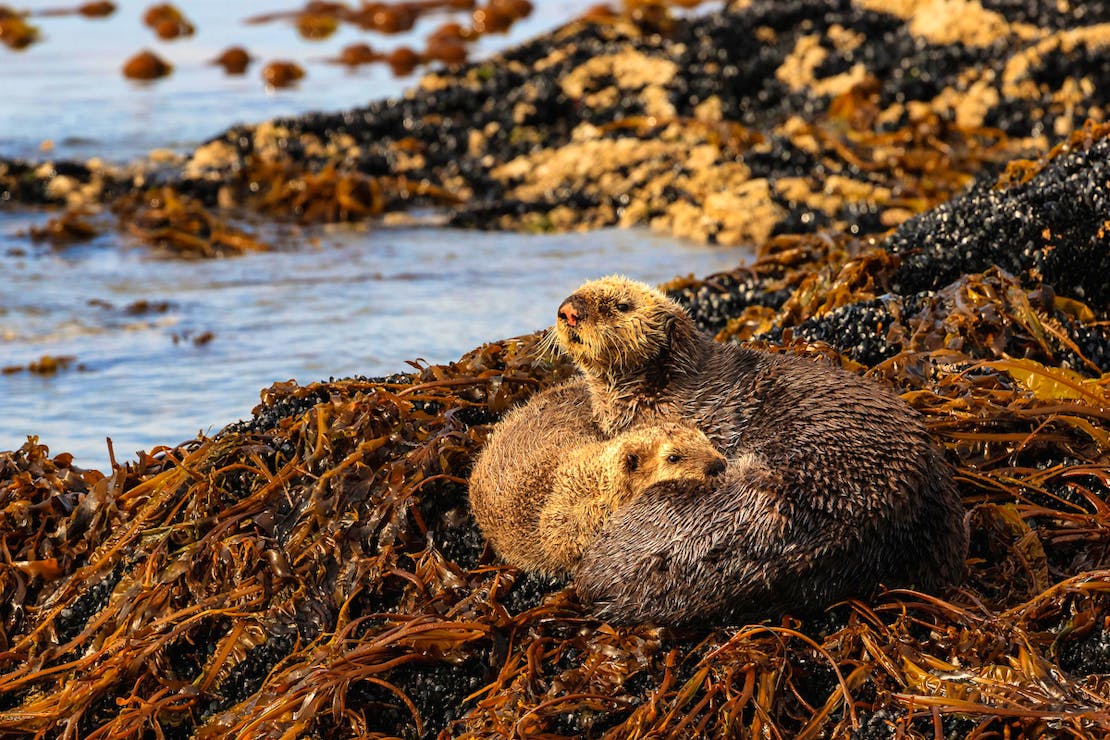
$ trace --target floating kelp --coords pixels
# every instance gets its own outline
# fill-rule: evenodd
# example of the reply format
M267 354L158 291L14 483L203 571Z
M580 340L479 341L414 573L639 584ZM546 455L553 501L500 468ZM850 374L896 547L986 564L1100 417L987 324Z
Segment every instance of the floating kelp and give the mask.
M126 224L129 233L148 244L168 251L176 256L195 257L212 257L249 252L267 251L271 248L252 234L228 224L197 200L177 193L172 188L165 187L118 200L114 208L122 223Z
M61 246L93 239L99 232L97 228L88 218L88 214L79 209L66 210L62 215L50 219L43 227L32 227L29 231L32 240L38 242L48 242L55 246Z
M145 49L126 60L121 69L122 74L129 79L142 80L153 80L167 76L172 73L173 65L164 60L152 51Z
M231 75L239 75L244 74L252 59L248 52L241 47L235 46L228 48L212 61L214 63L224 68L226 74Z
M344 22L363 30L392 35L410 31L423 16L449 11L472 11L470 23L465 30L459 23L451 22L429 37L426 50L420 51L400 46L389 53L372 53L367 44L360 42L350 45L331 61L349 66L356 66L378 62L388 63L396 76L408 76L420 65L438 61L453 65L465 63L468 54L466 46L489 33L505 33L518 20L531 14L533 7L529 0L491 0L487 6L479 6L472 0L414 0L409 2L379 3L366 3L354 8L342 3L309 2L301 10L261 14L248 19L248 23L266 23L281 20L291 20L301 37L311 40L323 40L333 35ZM458 29L449 42L445 40L443 28Z
M39 16L56 16L79 15L88 18L103 18L111 15L116 9L115 3L105 0L83 3L75 7L59 7L36 10L33 14Z
M40 37L39 29L35 26L27 23L22 14L15 11L5 6L0 6L0 42L10 49L21 50L38 41Z
M294 85L305 76L305 71L301 66L294 62L283 60L279 60L268 63L262 70L262 78L268 87L277 88L284 88Z
M53 375L68 368L75 362L76 358L72 356L59 356L45 355L36 360L25 365L11 365L0 368L0 373L7 374L12 374L26 371L33 374L44 375ZM85 370L84 366L77 364L77 370Z
M188 21L180 10L173 5L168 3L152 5L142 15L142 22L154 31L160 39L169 40L194 34L195 28L192 23Z

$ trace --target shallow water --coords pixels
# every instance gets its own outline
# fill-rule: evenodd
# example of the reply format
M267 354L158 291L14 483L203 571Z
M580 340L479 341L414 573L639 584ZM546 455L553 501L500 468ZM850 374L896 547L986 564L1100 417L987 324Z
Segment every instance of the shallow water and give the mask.
M712 249L638 231L532 236L423 228L320 231L317 247L308 234L263 234L283 251L212 261L166 260L112 232L81 246L58 249L36 246L20 232L52 215L0 207L0 366L26 365L44 355L76 357L75 365L50 377L23 372L0 375L0 450L16 448L32 433L55 452L72 451L80 465L103 468L107 462L106 436L112 438L118 460L158 444L174 444L249 415L261 388L292 378L304 383L335 376L388 374L409 369L405 360L450 361L483 342L534 331L550 323L557 302L585 279L617 271L656 283L680 274L703 275L745 260L745 251ZM344 109L398 93L413 80L396 80L385 66L364 67L356 73L310 60L333 55L345 44L365 38L378 49L417 44L447 17L425 18L410 35L376 38L345 29L324 43L303 42L288 23L254 26L219 22L229 6L233 17L299 6L301 2L232 4L196 0L179 4L199 30L195 38L158 43L138 19L147 3L123 3L111 20L40 19L46 40L20 54L0 49L0 155L42 159L41 140L54 140L53 156L127 161L156 148L188 149L235 123L322 109ZM307 61L308 79L298 90L266 93L256 64L244 78L228 78L205 62L231 43L240 43L265 60L281 57ZM506 36L485 37L480 48L502 47L556 25L596 0L537 4L537 12ZM143 47L151 47L177 65L172 78L137 86L118 75L123 59ZM137 301L147 301L155 310L136 311Z

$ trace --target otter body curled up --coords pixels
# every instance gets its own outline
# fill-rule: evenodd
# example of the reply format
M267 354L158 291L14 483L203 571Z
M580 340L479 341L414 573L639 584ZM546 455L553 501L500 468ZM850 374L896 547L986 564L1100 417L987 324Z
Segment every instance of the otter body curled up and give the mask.
M550 492L542 504L539 523L539 544L550 572L567 574L577 565L582 553L592 542L614 511L634 500L653 485L662 482L709 483L726 469L726 460L701 431L689 424L670 422L631 429L607 441L593 443L567 453L556 469Z
M968 545L964 514L947 465L916 413L891 391L839 368L795 356L771 354L716 342L701 333L680 307L649 286L613 276L585 284L561 305L556 328L558 342L583 372L594 420L605 436L656 419L685 419L698 426L730 460L719 484L684 481L658 483L615 513L583 554L574 578L576 588L601 617L620 622L646 621L671 624L771 616L786 611L814 610L848 596L865 596L881 584L931 590L960 581Z

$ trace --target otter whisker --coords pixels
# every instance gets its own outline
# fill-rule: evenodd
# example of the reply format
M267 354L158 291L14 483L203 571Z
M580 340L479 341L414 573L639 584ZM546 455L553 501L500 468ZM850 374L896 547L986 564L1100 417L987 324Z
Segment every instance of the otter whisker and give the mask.
M566 351L560 342L558 332L556 327L551 327L546 329L544 334L537 346L540 357L553 359L566 354Z

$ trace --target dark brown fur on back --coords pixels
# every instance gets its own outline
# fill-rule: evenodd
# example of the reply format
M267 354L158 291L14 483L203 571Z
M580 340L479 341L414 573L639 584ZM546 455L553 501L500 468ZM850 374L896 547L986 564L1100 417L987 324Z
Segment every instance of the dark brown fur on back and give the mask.
M584 554L575 575L575 587L602 617L621 622L647 621L674 624L812 610L849 596L868 594L880 584L933 590L961 580L967 548L965 517L948 467L917 414L891 391L839 368L800 357L759 352L736 345L722 345L701 334L676 304L662 327L663 336L639 367L604 376L585 367L594 413L608 434L655 416L682 418L697 424L731 461L720 486L661 482L618 511ZM666 300L646 287L642 300ZM589 297L590 283L578 291Z

